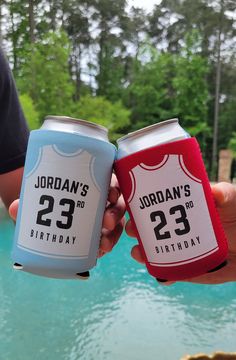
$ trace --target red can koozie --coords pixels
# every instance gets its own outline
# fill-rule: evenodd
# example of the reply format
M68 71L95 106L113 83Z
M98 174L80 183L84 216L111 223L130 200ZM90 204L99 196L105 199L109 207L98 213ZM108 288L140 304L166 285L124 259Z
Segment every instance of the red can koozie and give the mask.
M175 141L141 150L117 160L115 164L115 169L131 220L133 224L149 273L156 278L163 280L181 280L197 276L213 270L225 261L227 254L227 242L213 199L209 182L197 140L193 137L181 140Z

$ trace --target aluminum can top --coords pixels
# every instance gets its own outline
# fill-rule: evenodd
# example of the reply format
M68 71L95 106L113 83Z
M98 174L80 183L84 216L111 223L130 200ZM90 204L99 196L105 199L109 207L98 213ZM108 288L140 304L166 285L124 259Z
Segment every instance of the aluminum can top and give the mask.
M132 154L141 150L162 144L179 140L190 137L190 135L180 126L177 118L173 118L159 123L154 124L130 133L122 137L117 140L118 146L118 150L117 159L120 159L124 157Z
M60 116L50 115L45 118L44 122L41 127L42 130L47 130L60 131L70 133L76 133L98 139L109 143L108 135L108 131L105 127L89 121L74 118L66 116Z

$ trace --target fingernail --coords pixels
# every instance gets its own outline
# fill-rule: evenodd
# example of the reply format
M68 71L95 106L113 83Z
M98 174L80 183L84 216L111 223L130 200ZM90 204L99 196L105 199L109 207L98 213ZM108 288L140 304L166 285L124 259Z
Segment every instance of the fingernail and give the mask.
M157 282L163 283L168 282L168 280L156 278Z
M177 281L173 281L162 279L156 278L157 281L160 285L165 286L169 286L175 283Z
M22 265L18 263L14 263L13 268L17 270L22 270L23 268L23 266Z
M89 277L90 276L89 271L85 271L87 272L78 273L76 274L78 278L80 278L82 280L87 280Z
M100 258L104 256L106 252L100 249L99 248L98 257L99 258Z

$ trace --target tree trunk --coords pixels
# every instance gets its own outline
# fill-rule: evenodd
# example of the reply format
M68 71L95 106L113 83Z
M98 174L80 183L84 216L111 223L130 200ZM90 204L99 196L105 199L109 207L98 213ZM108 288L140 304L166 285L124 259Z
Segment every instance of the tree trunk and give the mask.
M2 5L2 0L0 0L0 46L2 49L3 45L3 41L2 26L2 7L3 3Z
M52 29L54 33L56 29L56 20L57 6L55 1L53 0L51 1L50 2L50 9L51 25L51 29Z
M17 36L15 31L14 20L14 14L11 5L10 9L10 13L11 27L11 34L12 40L11 38L12 44L12 48L13 66L13 73L16 73L18 66L17 49ZM12 6L12 2L11 0L11 4Z
M221 8L220 11L219 27L218 31L217 50L216 76L215 93L214 117L213 134L212 160L211 167L211 178L212 182L217 180L217 175L218 143L218 130L219 114L220 102L219 104L220 96L221 74L221 46L222 42L221 38L222 32L222 19L224 8L223 4L224 0L221 0L220 3Z
M34 0L29 0L29 20L30 36L30 42L33 44L35 41L35 27L34 10Z

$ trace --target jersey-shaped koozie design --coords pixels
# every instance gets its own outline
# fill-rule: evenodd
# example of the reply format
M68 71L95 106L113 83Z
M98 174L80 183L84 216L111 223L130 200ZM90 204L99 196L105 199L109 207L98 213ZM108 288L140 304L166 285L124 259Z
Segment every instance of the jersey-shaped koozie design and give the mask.
M88 257L92 236L101 190L97 184L94 175L93 165L95 158L86 151L80 149L74 153L66 153L61 151L54 145L48 145L41 148L38 161L34 169L28 174L26 174L25 189L18 246L28 251L42 254L56 258L79 258Z
M179 280L202 274L214 268L224 261L227 254L227 245L225 237L213 200L209 183L202 159L198 144L194 138L190 138L154 147L135 153L117 161L115 167L120 185L143 252L149 272L157 278L169 280Z
M103 215L105 209L115 154L115 147L110 143L75 133L67 133L60 131L36 130L31 132L27 154L16 225L12 256L15 263L22 265L23 270L40 275L61 278L77 278L77 273L85 272L95 266L101 234Z

